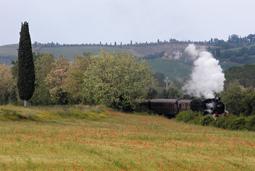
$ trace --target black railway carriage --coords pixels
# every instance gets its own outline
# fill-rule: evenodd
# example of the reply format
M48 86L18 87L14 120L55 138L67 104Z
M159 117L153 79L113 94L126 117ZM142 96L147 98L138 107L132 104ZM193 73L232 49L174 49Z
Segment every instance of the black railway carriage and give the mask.
M189 110L190 108L190 104L191 100L181 99L150 99L152 100L148 100L142 105L146 105L148 109L156 113L165 115L170 117L174 116L179 112L185 110Z

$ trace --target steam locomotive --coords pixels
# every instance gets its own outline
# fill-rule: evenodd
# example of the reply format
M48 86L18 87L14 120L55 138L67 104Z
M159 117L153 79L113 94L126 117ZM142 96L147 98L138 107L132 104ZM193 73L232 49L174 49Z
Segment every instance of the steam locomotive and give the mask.
M173 117L180 112L186 110L190 110L204 113L205 115L210 114L220 115L225 113L225 106L223 102L222 103L220 99L221 98L217 97L216 98L208 99L195 99L189 100L191 99L154 99L148 100L142 103L142 106L145 107L151 111L155 113L164 115L168 117Z
M209 114L213 114L217 115L217 116L225 113L225 106L224 104L219 97L217 97L215 98L202 100L200 99L195 99L191 101L190 105L190 109L193 111L198 111L204 113L205 115Z

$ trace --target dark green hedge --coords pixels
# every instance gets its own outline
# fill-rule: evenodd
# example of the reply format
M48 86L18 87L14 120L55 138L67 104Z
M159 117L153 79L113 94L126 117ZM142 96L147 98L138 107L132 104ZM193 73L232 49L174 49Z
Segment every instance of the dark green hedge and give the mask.
M247 117L241 116L230 115L224 116L220 116L216 119L215 119L210 115L204 115L200 113L196 112L188 111L182 111L184 112L180 112L176 117L177 122L178 121L183 121L181 122L196 124L206 126L212 126L225 129L236 130L248 130L255 131L255 115Z

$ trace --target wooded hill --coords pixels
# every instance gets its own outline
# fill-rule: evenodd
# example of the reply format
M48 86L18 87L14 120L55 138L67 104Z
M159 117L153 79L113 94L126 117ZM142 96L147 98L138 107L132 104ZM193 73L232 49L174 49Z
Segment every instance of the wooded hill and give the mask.
M234 66L241 66L247 64L255 64L255 35L251 34L245 37L240 37L237 35L231 35L227 41L221 40L216 38L209 41L202 42L182 41L171 39L168 41L163 41L139 43L130 42L129 44L115 43L101 44L103 43L95 44L66 44L50 43L44 44L36 42L33 45L33 49L35 53L48 53L52 54L56 57L63 56L71 60L76 56L88 53L96 54L103 50L111 52L124 52L131 53L136 56L148 60L154 72L159 72L164 74L171 79L179 80L183 80L188 77L192 67L192 63L185 59L184 49L191 43L197 44L198 48L205 48L212 52L216 58L220 60L220 63L224 70ZM17 58L17 44L0 46L0 63L4 63L9 64Z

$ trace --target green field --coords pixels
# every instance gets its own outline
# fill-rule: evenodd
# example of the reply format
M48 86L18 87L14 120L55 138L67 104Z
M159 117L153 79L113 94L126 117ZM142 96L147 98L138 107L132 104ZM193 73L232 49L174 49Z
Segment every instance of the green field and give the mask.
M25 109L20 107L8 106L2 106L0 109L0 170L221 170L255 170L255 133L243 131L229 131L215 128L190 125L181 123L158 116L154 116L142 114L126 114L99 107L78 106L74 107L46 107ZM72 116L70 112L75 113ZM5 112L11 117L8 117Z

